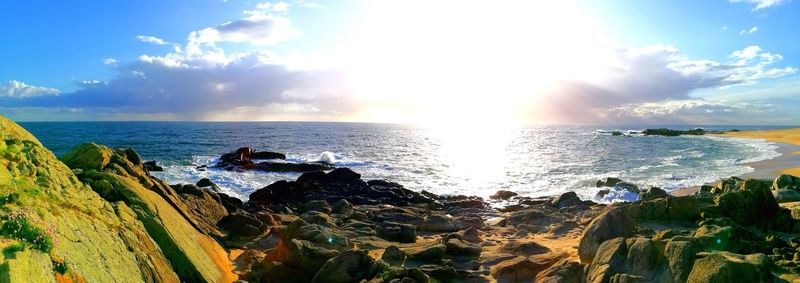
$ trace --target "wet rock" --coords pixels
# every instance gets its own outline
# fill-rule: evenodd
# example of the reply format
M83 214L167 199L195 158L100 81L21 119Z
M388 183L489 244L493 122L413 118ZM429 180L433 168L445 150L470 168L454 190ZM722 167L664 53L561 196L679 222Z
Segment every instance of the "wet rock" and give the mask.
M143 163L145 170L152 172L160 171L164 171L163 167L159 166L156 161L147 161Z
M549 204L554 207L559 208L569 207L571 206L580 205L582 202L575 192L570 191L560 195L552 200Z
M618 183L622 182L622 180L618 178L610 177L608 177L597 181L596 183L596 187L613 187Z
M379 227L377 232L378 236L382 238L387 240L392 241L403 243L412 243L416 242L416 228L414 225L398 223L394 222L384 222L383 225Z
M687 282L774 282L774 276L768 271L769 261L765 255L761 254L742 255L725 252L714 252L712 253L699 253L698 257L688 277Z
M315 275L311 282L314 283L343 283L356 282L374 277L379 271L376 267L372 258L364 251L351 250L343 252L339 255L326 261Z
M518 195L517 193L510 191L504 190L500 190L491 196L490 195L490 199L497 200L506 200Z
M299 163L285 162L267 161L257 163L253 169L268 172L311 172L323 170L329 170L334 167L330 164L318 162L307 162Z
M457 216L453 218L453 222L455 230L460 230L468 228L473 228L482 229L485 224L482 217L478 215L460 215L462 216Z
M361 180L361 175L353 171L348 168L337 168L328 173L327 174L328 180L331 182L347 183L360 182Z
M286 155L282 153L273 152L267 151L255 151L251 153L250 158L253 159L286 159Z
M633 219L629 213L627 208L622 206L617 206L610 209L596 217L585 229L581 235L580 242L578 249L578 253L582 263L591 263L598 248L604 241L618 237L627 237L633 232L635 223Z
M657 187L651 187L651 188L641 191L639 195L639 199L642 200L651 200L660 198L664 198L668 196L667 192Z
M443 215L435 214L427 217L425 219L420 226L420 230L424 231L439 232L450 232L456 229L455 225L450 217Z
M567 259L563 259L548 268L540 272L536 277L535 282L542 283L579 283L583 282L584 266L577 262Z
M200 188L206 187L210 187L214 185L214 184L210 179L206 178L203 178L197 182L196 185L198 187L202 187Z

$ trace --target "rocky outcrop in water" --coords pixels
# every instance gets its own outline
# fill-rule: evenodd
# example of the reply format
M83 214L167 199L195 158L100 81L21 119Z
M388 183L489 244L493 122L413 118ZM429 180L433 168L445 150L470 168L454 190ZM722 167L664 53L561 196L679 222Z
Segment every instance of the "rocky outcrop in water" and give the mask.
M268 172L309 172L325 170L330 170L334 168L333 164L322 162L293 162L285 161L286 157L285 154L275 152L263 151L258 151L248 147L244 147L236 150L236 151L224 154L220 157L220 161L212 167L221 168L230 171L243 171L252 170Z

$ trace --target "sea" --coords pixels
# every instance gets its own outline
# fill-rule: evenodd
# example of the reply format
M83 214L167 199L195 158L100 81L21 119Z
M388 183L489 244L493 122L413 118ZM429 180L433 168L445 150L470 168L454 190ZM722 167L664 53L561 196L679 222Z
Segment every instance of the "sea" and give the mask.
M581 198L604 202L636 200L636 195L619 190L598 199L595 182L604 177L617 177L642 187L655 186L668 190L701 185L723 178L749 173L755 170L747 164L779 157L778 144L757 139L724 138L712 136L682 136L678 137L644 136L639 133L645 126L610 127L594 126L532 126L494 127L490 130L466 127L456 131L447 128L396 124L310 122L27 122L21 124L59 157L81 143L93 142L114 147L133 148L146 160L156 160L166 171L152 173L169 183L193 183L207 177L220 186L225 193L247 200L249 194L278 180L295 180L300 173L231 172L217 169L199 170L198 166L215 164L220 155L247 146L252 148L285 153L291 162L327 160L339 167L348 167L361 174L363 179L383 179L399 183L412 190L425 190L440 194L462 194L486 197L500 190L514 191L523 196L540 197L575 191ZM734 126L704 126L705 130L738 130L770 129L774 127ZM697 127L674 126L669 128L688 129ZM623 132L622 136L611 135L616 130Z

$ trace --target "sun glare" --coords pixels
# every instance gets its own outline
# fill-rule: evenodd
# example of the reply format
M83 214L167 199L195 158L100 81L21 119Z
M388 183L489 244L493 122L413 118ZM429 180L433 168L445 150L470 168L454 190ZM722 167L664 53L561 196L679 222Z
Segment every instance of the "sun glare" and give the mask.
M407 118L395 121L437 125L470 122L476 117L492 124L517 122L526 117L536 96L552 81L574 78L590 78L596 76L605 57L594 51L606 45L598 25L576 3L569 1L544 2L527 1L480 3L465 1L448 1L400 2L372 1L366 3L356 31L345 40L344 57L348 58L348 73L354 84L357 95L375 106L367 118L371 120L386 121L381 106L404 105Z

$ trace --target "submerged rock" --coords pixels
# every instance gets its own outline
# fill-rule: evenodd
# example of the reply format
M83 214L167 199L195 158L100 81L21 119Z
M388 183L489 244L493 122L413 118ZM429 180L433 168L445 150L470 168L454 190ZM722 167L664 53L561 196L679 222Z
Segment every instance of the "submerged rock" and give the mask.
M490 199L497 200L506 200L518 195L517 193L510 191L504 190L500 190L491 196L490 195Z

